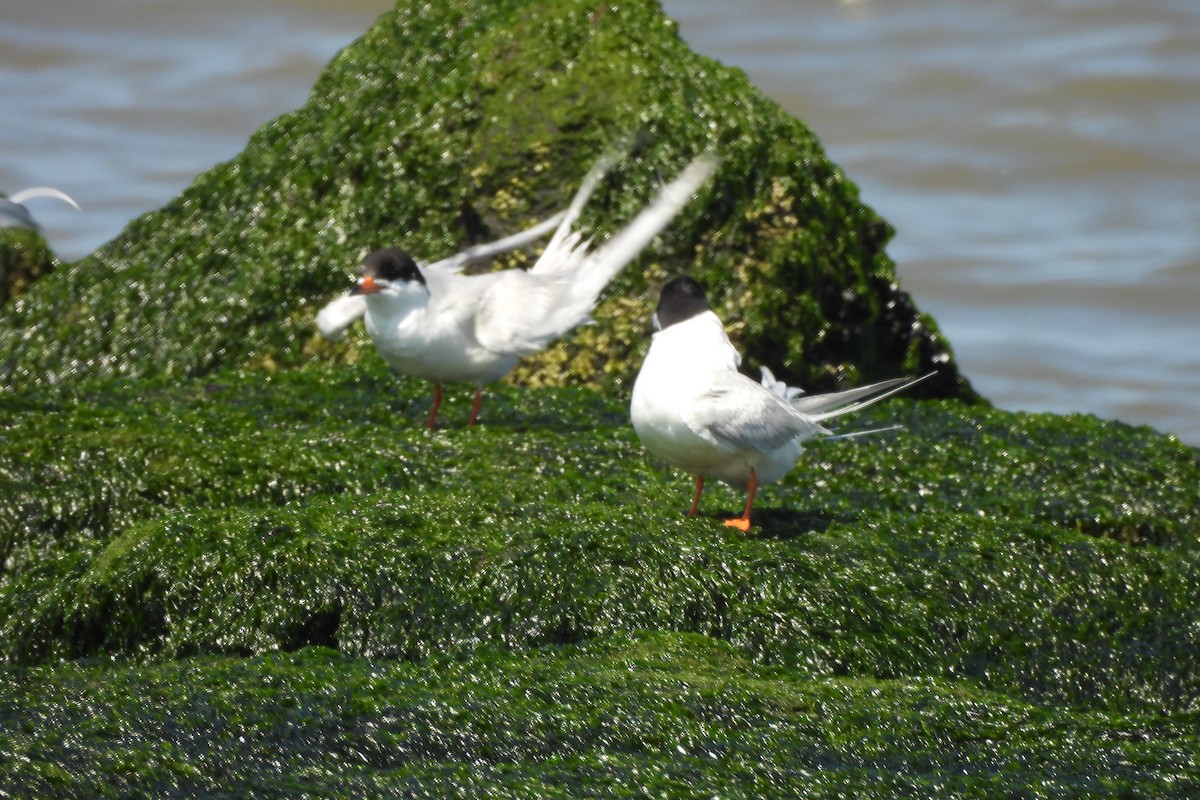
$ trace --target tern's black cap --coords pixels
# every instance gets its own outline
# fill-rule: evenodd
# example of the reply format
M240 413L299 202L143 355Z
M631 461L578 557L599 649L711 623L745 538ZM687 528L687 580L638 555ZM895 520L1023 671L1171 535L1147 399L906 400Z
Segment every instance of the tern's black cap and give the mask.
M677 277L667 282L662 288L655 316L660 329L664 329L674 324L688 320L711 309L703 289L696 281L688 277Z
M368 255L363 264L361 274L365 277L369 276L376 279L382 279L390 281L414 281L424 284L425 280L412 257L402 249L396 248L387 248L375 251Z

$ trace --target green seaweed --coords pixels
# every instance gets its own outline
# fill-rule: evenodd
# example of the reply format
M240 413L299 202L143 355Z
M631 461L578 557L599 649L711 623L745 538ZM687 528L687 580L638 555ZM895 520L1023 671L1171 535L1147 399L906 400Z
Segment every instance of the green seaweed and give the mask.
M419 664L352 658L321 647L246 659L208 657L141 668L76 666L26 671L0 701L0 719L12 724L0 744L0 779L13 795L163 796L512 797L997 797L1189 796L1200 789L1195 716L1170 719L1149 715L1108 716L1022 702L957 683L931 679L830 678L807 680L748 661L728 646L698 635L625 632L571 645L515 653L484 651L465 659L440 657Z
M514 231L563 207L597 156L624 140L630 151L590 203L582 223L602 238L630 219L687 160L705 150L721 155L721 170L662 237L614 282L596 316L598 325L528 361L512 380L539 385L586 385L610 391L629 384L638 362L638 348L655 292L666 276L689 271L704 283L741 345L784 377L815 389L939 366L939 378L922 386L924 394L974 398L943 337L896 284L895 269L884 249L892 230L859 199L858 188L826 156L811 131L752 88L743 74L691 52L653 0L602 6L580 0L549 0L532 12L524 1L457 0L435 4L401 3L327 65L305 106L262 127L237 157L208 171L166 207L143 216L91 256L53 271L0 313L0 375L9 389L121 377L198 377L222 369L272 369L374 357L361 334L336 347L319 342L311 321L316 308L343 290L367 251L400 243L421 258L433 258ZM530 253L500 260L504 266L528 264Z
M318 644L363 657L417 659L493 646L518 649L576 642L618 631L653 629L703 634L733 644L747 657L812 676L959 677L1030 700L1121 710L1183 711L1195 705L1200 679L1195 663L1200 603L1197 539L1200 479L1195 452L1165 437L1093 418L1024 415L952 403L893 402L861 419L863 426L898 418L906 429L859 442L817 442L789 480L763 493L753 536L715 531L710 517L738 507L740 491L715 486L704 499L708 520L682 517L689 489L686 476L662 471L645 458L626 422L624 404L581 390L505 390L488 403L493 415L479 428L424 431L422 385L410 381L387 398L393 380L384 370L360 366L277 374L222 375L201 385L112 387L57 413L31 409L11 415L0 456L11 499L6 515L25 522L8 545L0 599L0 656L16 664L103 656L152 660L206 653L251 655ZM55 430L54 488L46 492L47 459L28 457ZM466 393L448 412L462 416Z
M38 231L14 227L6 228L0 227L0 307L27 291L30 286L57 267L59 263Z
M811 135L729 69L689 52L656 4L458 0L436 4L401 3L328 65L305 107L264 126L241 153L83 261L58 266L25 234L4 241L6 255L47 261L0 314L0 796L857 797L1158 797L1200 795L1200 666L1200 454L1167 435L1093 417L1009 413L977 401L934 323L899 286L884 248L891 233ZM480 426L464 428L471 388L449 385L440 431L425 430L429 386L388 374L360 328L339 345L318 341L311 315L344 286L365 251L397 242L429 257L512 231L561 207L597 155L618 140L630 149L584 215L601 236L632 216L666 177L698 151L720 151L723 168L666 234L615 282L588 325L489 389ZM743 487L709 486L697 518L685 517L691 477L652 462L627 424L627 387L646 345L646 320L658 284L680 271L702 280L747 357L810 389L940 368L922 396L892 399L844 424L850 428L904 426L869 438L811 442L796 471L761 492L749 535L719 524L743 504ZM532 254L515 252L499 265L522 266Z

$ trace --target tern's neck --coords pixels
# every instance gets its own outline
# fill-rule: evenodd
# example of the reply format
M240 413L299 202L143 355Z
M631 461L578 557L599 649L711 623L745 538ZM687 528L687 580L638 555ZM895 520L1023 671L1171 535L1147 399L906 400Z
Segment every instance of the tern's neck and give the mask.
M688 365L689 369L697 371L711 371L736 370L740 362L740 356L730 341L719 318L713 312L708 311L682 322L676 323L653 335L653 349L658 350L668 357Z
M405 317L413 313L424 309L428 302L428 293L424 291L407 290L399 293L390 293L382 292L366 296L368 313L374 317L392 319Z

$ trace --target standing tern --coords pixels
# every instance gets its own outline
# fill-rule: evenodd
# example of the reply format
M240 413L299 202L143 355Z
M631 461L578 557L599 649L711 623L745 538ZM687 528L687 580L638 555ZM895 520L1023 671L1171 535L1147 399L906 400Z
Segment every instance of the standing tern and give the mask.
M532 227L491 243L478 245L430 265L426 269L456 271L466 266L524 246L543 237L561 223L567 214L563 210ZM367 308L366 295L351 289L351 292L328 303L317 314L316 323L323 336L330 341L337 341L353 323L365 315Z
M483 384L503 377L515 367L521 357L536 353L575 327L589 321L594 304L607 284L671 221L715 169L717 160L708 154L694 159L630 224L595 249L574 226L586 201L614 160L605 157L588 174L567 210L533 229L423 267L399 247L377 250L364 259L359 280L349 294L330 303L318 313L317 326L328 339L337 338L360 316L380 356L395 371L433 381L434 395L427 426L433 429L441 402L443 381L473 381L476 389L468 426L475 424L481 405ZM542 255L529 270L513 269L466 276L461 271L466 264L514 248L551 230L555 230Z
M724 523L747 532L757 486L775 482L791 470L799 458L803 441L832 433L820 424L825 420L862 409L931 376L895 379L836 393L809 396L776 380L765 366L761 384L737 371L741 360L697 281L683 276L664 284L653 320L657 331L632 389L631 418L636 433L646 449L669 464L696 474L695 492L689 515L696 515L706 476L731 485L747 485L747 500L743 514Z

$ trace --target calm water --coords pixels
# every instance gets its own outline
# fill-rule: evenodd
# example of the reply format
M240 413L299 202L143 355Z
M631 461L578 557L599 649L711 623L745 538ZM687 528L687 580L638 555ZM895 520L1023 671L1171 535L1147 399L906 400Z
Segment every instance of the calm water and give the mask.
M1004 408L1085 413L1156 426L1200 446L1200 4L1190 0L982 0L957 6L930 0L666 0L665 5L694 49L745 70L762 90L815 128L830 153L899 232L890 249L906 286L942 324L974 385ZM339 2L128 0L6 0L0 13L0 191L47 183L66 190L86 208L83 214L44 200L30 203L62 258L78 258L118 233L130 219L167 202L208 166L234 156L259 125L302 104L321 66L391 4L385 0Z

